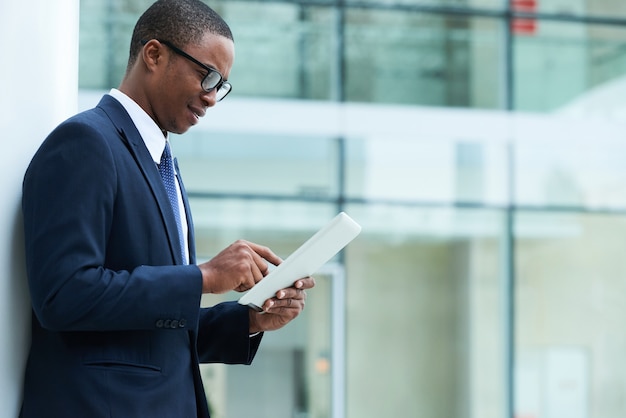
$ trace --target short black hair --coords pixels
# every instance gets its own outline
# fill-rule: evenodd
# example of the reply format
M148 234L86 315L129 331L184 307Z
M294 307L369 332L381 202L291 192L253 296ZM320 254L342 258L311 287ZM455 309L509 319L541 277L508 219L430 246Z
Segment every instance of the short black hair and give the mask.
M233 41L232 31L221 16L206 4L199 0L159 0L154 3L141 15L136 24L132 34L127 71L132 67L136 60L142 47L142 41L148 41L152 39L159 39L166 40L179 47L183 48L190 43L199 42L207 32L223 36Z

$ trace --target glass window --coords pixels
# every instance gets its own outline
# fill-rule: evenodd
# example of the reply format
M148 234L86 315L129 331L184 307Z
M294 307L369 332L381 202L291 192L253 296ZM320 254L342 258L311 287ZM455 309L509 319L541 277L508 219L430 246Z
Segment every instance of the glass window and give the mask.
M515 109L520 111L563 112L582 114L596 113L608 110L611 115L622 95L618 92L621 81L626 73L626 28L620 27L591 25L589 26L573 23L538 21L536 30L529 34L522 34L514 37L514 87Z
M316 275L316 288L308 293L306 308L300 316L280 331L266 333L255 358L251 366L213 364L201 365L201 372L211 410L211 416L224 417L332 417L332 370L335 366L332 354L331 337L333 320L332 315L332 282L337 279L332 268L327 268L328 272L323 271ZM241 295L234 294L221 297L214 295L203 298L203 306L211 306L223 300L235 300Z
M338 154L336 141L324 137L290 134L245 134L214 132L205 132L199 130L191 130L180 138L173 138L172 143L175 154L179 161L186 188L192 193L235 194L260 194L324 199L337 197L338 165Z
M196 236L196 250L199 260L209 259L238 239L244 239L268 246L279 256L285 258L337 214L336 206L322 202L290 202L257 196L257 199L240 199L224 197L216 198L190 198Z
M626 336L623 331L623 319L626 314L623 296L626 292L626 264L621 262L626 251L626 220L625 216L554 213L536 213L520 212L516 217L516 371L516 416L621 418L624 414L623 399L623 383L626 376L623 354L626 349Z
M334 24L334 12L333 8L304 6L287 2L263 3L228 1L218 1L211 5L229 24L234 34L236 46L236 59L229 78L233 85L232 95L314 99L327 100L337 95L332 71L337 61L334 52L336 48ZM81 0L81 20L80 87L84 89L107 89L118 86L126 69L130 38L137 19L153 0L110 0L106 2L97 2L93 0Z
M364 129L363 137L350 137L346 146L346 192L348 196L358 198L416 202L456 202L494 204L504 204L508 202L507 181L507 148L499 129L502 125L502 119L496 115L485 115L481 123L477 117L472 124L463 118L456 119L453 114L429 112L400 113L398 118L387 118L386 112L382 111L375 115L386 124L394 125L397 121L398 130L379 131ZM489 132L484 131L476 126L490 126ZM364 125L367 117L363 114ZM417 125L421 127L413 129Z
M623 127L619 124L568 117L524 116L518 114L516 128L517 140L514 147L515 159L515 204L551 207L618 209L626 207L626 170L623 157L626 153L626 145L623 141Z
M332 8L305 6L288 2L238 2L229 0L218 3L218 10L229 24L234 34L236 49L236 59L229 78L233 84L233 95L315 99L329 100L333 97L331 87L334 83L332 70L336 61L335 50L335 20Z
M144 10L152 4L154 0L110 0L106 1L94 0L80 0L80 24L79 87L83 89L108 89L118 86L125 72L128 60L131 35L136 21Z
M315 275L316 287L308 293L306 309L301 316L280 331L267 333L252 366L202 365L202 374L213 415L220 417L258 416L295 417L331 417L334 402L340 402L332 398L336 388L335 368L343 369L343 365L337 362L336 350L343 347L335 338L331 347L331 335L335 334L343 315L337 311L334 290L344 280L342 267L332 260ZM198 257L202 260L209 259L238 238L269 246L279 257L286 258L336 214L334 206L323 204L280 202L268 200L202 199L192 198L190 202L194 215ZM223 295L203 295L202 306L211 306L219 302L237 300L242 294L231 292Z
M361 235L348 246L345 259L347 275L346 305L347 389L346 398L348 418L377 417L421 417L425 418L462 417L503 418L505 411L503 294L501 287L503 216L498 211L415 207L407 208L379 205L358 206L350 205L346 211L364 226Z
M373 9L348 9L346 13L345 44L345 96L347 101L357 101L438 106L459 106L493 108L501 108L501 28L500 23L496 20L426 14L403 11L393 11Z
M462 8L481 7L501 9L503 8L503 0L346 0L346 3L366 3L378 5L403 5L421 7L419 6L428 7L438 7L436 6Z
M530 3L535 3L534 10L545 13L557 13L573 15L586 15L614 17L619 16L623 17L626 16L626 3L620 0L587 0L575 1L553 0L536 0Z

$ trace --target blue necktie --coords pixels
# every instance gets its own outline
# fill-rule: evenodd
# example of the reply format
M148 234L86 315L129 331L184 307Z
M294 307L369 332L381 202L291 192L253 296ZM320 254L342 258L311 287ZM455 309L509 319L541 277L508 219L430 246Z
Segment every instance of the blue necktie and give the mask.
M186 263L186 259L184 239L182 228L181 215L180 215L175 176L174 171L170 147L167 141L164 149L158 169L166 189L168 196L175 218L179 237L180 247L183 263Z

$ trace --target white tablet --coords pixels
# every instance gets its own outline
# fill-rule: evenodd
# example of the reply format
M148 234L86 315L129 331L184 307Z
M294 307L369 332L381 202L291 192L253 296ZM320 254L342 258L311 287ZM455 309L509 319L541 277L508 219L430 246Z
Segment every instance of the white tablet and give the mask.
M297 280L311 275L327 262L357 236L361 230L361 226L345 213L341 212L326 225L311 237L279 265L238 300L239 304L246 305L258 311L262 311L261 307L267 299L274 297L279 290L293 286Z

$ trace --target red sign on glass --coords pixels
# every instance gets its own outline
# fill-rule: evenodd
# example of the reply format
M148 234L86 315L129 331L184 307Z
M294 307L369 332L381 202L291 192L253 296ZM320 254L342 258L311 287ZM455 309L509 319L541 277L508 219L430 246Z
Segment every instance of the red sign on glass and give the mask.
M536 19L528 18L514 18L511 23L512 27L512 31L514 34L525 35L535 35L537 28L537 24ZM520 12L533 13L537 12L537 0L510 0L511 10Z

